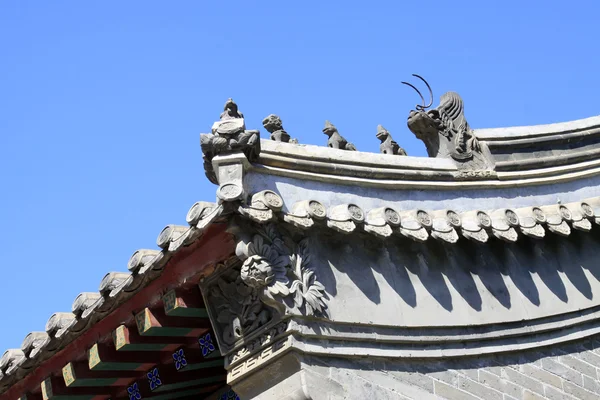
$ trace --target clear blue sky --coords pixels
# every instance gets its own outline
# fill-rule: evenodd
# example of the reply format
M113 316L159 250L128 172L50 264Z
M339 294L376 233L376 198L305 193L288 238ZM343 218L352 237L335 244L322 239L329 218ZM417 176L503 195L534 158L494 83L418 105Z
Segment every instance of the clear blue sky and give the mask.
M204 178L198 134L209 131L228 97L234 97L245 115L248 128L262 130L261 119L272 112L280 115L288 132L302 143L323 145L326 137L320 132L326 118L362 151L377 151L376 126L382 123L411 155L425 156L424 146L406 129L406 116L417 101L416 94L399 83L414 72L424 75L432 85L437 99L446 90L456 90L464 97L469 122L473 128L549 123L586 117L599 114L600 66L598 19L600 4L596 1L381 1L224 2L190 1L0 1L0 169L2 189L0 200L1 244L0 302L2 309L0 348L19 347L27 332L41 329L54 311L68 311L78 292L97 290L101 278L109 271L125 271L129 256L138 248L155 248L155 239L165 224L185 224L186 211L196 200L215 200L215 187Z

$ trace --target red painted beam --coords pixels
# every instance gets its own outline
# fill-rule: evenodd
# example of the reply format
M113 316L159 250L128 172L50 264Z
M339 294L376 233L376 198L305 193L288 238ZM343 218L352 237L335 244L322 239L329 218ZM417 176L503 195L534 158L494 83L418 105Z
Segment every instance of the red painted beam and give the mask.
M42 400L42 396L41 392L39 393L27 393L19 398L18 400Z

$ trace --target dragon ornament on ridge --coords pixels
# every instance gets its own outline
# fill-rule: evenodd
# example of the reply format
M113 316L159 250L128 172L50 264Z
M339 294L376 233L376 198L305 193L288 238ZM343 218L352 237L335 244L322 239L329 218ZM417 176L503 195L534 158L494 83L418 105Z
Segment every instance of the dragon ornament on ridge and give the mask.
M486 169L490 167L488 160L483 153L482 148L474 132L470 127L464 115L464 106L462 98L456 92L447 92L441 96L440 103L437 107L429 110L433 102L433 94L430 86L425 79L418 75L412 74L423 81L429 90L430 102L426 104L424 97L415 86L407 82L401 82L411 87L416 91L422 100L422 104L417 105L414 110L410 111L407 123L409 128L418 139L424 141L429 157L450 157L458 162L459 166L463 168L480 169Z

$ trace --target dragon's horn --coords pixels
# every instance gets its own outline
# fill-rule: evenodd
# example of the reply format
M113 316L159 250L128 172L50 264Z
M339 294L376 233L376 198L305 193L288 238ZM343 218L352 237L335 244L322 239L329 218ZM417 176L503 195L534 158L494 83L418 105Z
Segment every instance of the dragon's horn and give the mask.
M423 96L419 90L413 85L410 83L403 81L401 83L411 87L412 88L417 92L420 97L422 101L422 105L417 105L416 108L419 109L423 109L421 108L425 106L425 100Z
M419 75L415 74L413 74L413 75L424 82L428 89L430 94L430 101L428 105L424 105L424 109L426 109L432 106L433 102L433 95L431 87L425 79Z

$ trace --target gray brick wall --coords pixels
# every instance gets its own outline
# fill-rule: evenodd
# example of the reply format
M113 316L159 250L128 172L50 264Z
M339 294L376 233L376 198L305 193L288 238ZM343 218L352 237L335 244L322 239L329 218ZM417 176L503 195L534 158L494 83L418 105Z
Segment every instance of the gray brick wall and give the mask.
M417 386L430 393L432 397L455 400L470 400L477 399L492 400L579 399L600 399L600 337L550 348L542 348L517 354L503 354L490 357L481 357L470 359L451 360L438 363L423 360L403 364L389 363L376 367L382 369L404 383Z

